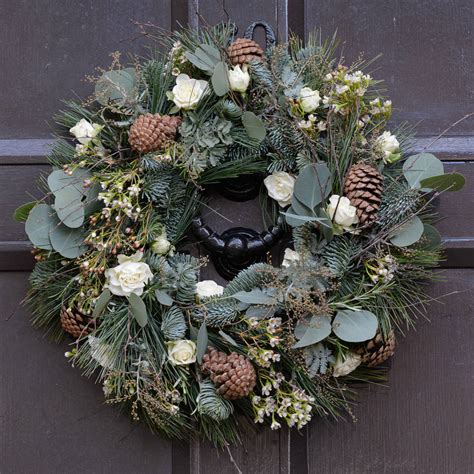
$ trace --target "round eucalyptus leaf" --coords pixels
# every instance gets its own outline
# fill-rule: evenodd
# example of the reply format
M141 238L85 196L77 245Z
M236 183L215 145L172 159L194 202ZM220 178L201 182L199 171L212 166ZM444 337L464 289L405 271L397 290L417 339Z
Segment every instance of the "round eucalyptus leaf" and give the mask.
M54 205L58 217L65 226L72 228L78 228L83 224L85 215L83 202L81 201L83 194L73 186L69 186L57 191L55 194L55 201Z
M38 204L30 211L25 224L25 231L29 239L36 247L47 250L52 250L53 248L51 244L49 235L50 229L58 223L56 215L52 207L46 204Z
M458 173L450 173L437 176L434 176L421 180L420 185L425 189L435 189L439 191L448 191L455 192L461 190L465 184L465 180L464 176Z
M247 111L242 114L241 120L244 127L249 137L256 140L260 142L264 139L266 135L266 131L264 123L252 112Z
M295 181L294 194L301 203L312 210L322 202L328 196L331 191L331 187L332 181L331 176L331 172L325 164L318 163L308 165L303 168Z
M214 91L217 96L223 96L229 92L230 88L227 65L224 62L220 61L216 64L211 80Z
M403 172L406 179L412 188L419 189L423 191L429 191L432 189L422 187L421 181L431 177L444 174L444 167L442 162L432 154L428 153L423 153L411 156L403 163Z
M87 249L87 247L84 243L84 236L81 229L72 229L67 227L59 223L52 226L49 233L51 244L55 251L62 255L64 257L73 259L78 257L84 253Z
M441 235L437 229L433 226L429 224L424 224L424 229L422 243L422 247L427 250L432 250L438 248L441 244L442 240Z
M375 336L378 326L378 321L376 316L369 311L363 310L341 310L336 315L332 324L332 329L338 338L346 342L362 342L370 339Z
M291 206L295 214L297 214L303 216L314 216L317 214L314 214L313 210L304 205L301 201L298 200L295 194L293 194L291 202Z
M392 244L398 247L405 247L413 244L417 242L421 237L424 231L424 226L421 220L418 216L414 216L414 217L407 222L407 223L400 227L389 237Z
M330 335L331 329L330 316L312 316L299 322L295 328L295 337L300 340L293 346L294 349L308 346L321 341Z

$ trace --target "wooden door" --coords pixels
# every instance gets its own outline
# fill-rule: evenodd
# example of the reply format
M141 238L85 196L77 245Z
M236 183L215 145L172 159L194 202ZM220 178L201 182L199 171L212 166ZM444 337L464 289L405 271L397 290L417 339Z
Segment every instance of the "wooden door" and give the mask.
M245 473L474 473L474 403L473 309L474 285L474 198L473 194L474 116L450 128L451 124L474 111L474 85L473 4L471 0L393 0L389 3L376 0L224 0L153 0L50 1L0 0L0 295L1 308L0 353L0 470L1 474L110 473L237 473L236 465ZM369 57L383 53L376 76L384 79L397 111L394 119L419 123L419 149L431 143L442 131L448 131L429 148L468 179L463 193L441 196L438 207L446 219L438 225L445 239L448 256L441 281L430 289L433 296L449 295L430 306L430 322L421 320L417 330L401 340L392 364L388 387L364 387L354 412L359 422L327 423L316 419L302 434L266 431L246 437L243 446L219 454L206 443L172 443L159 439L103 403L102 390L71 369L62 354L68 346L51 344L28 324L28 312L19 305L25 293L32 260L22 226L11 221L12 210L35 192L35 180L47 167L44 157L50 138L49 118L60 106L60 99L89 93L89 86L79 80L96 66L108 64L108 54L115 50L143 52L144 42L137 38L137 29L130 20L153 23L166 28L177 27L177 21L197 27L201 17L211 24L230 17L242 29L257 18L270 22L284 41L290 29L302 35L319 25L328 36L337 28L348 61L361 50Z

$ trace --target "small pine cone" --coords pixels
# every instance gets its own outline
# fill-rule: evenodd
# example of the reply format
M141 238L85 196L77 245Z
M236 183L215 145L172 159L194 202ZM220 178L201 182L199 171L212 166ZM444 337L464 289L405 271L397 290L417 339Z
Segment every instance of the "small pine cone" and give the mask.
M174 140L176 136L177 129L181 123L181 118L177 116L172 116L156 114L146 114L138 117L132 125L129 131L129 141L131 148L141 153L148 153L162 149L168 143Z
M238 38L228 47L227 51L229 58L230 62L234 65L241 65L247 63L252 60L262 60L264 56L264 52L258 43L251 39L242 38Z
M245 397L252 391L256 383L256 373L252 364L249 359L235 352L233 352L228 355L209 347L207 352L203 357L202 369L204 374L210 374L211 381L216 385L218 393L227 399L233 400Z
M350 199L352 205L356 207L360 225L370 225L377 219L377 215L380 208L383 189L383 177L379 171L373 166L364 163L360 163L352 166L347 174L344 185L344 195Z
M365 346L358 351L362 357L362 363L370 367L376 366L384 362L393 355L396 343L395 332L391 330L385 341L380 331L376 335L376 336L365 344Z
M95 328L95 324L91 318L75 308L69 309L63 306L60 312L60 320L63 330L67 332L76 338L86 336L92 332Z

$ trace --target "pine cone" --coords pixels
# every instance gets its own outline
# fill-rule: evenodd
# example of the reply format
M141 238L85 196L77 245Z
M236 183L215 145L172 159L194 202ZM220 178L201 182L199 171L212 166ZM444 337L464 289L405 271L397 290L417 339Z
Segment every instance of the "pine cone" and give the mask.
M238 38L228 47L227 51L230 61L234 65L239 65L247 63L252 60L262 60L264 56L264 52L258 43L251 39L242 38Z
M181 118L177 116L172 116L156 114L146 114L138 117L132 125L129 131L129 142L132 148L141 153L147 153L159 150L167 144L175 139L178 127L181 123Z
M211 381L216 385L218 393L227 399L233 400L245 397L252 391L256 383L256 372L250 360L234 351L228 355L209 347L207 352L203 357L202 369L204 373L210 374Z
M384 341L381 331L379 331L374 338L367 342L365 346L357 352L362 356L362 363L363 363L370 367L376 366L382 363L392 356L393 356L396 343L395 332L392 330Z
M383 188L383 177L379 171L371 165L360 163L352 166L349 171L344 183L344 193L350 200L352 205L357 208L357 215L359 219L359 223L363 225L370 225L376 220L378 211L380 207Z
M67 332L76 338L88 335L95 329L95 324L91 318L75 308L69 309L63 306L60 312L60 320L63 330Z

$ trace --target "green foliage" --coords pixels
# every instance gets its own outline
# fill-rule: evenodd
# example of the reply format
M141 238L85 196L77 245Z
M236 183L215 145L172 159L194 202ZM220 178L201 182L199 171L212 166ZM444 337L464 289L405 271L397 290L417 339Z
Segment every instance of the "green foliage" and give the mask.
M168 114L173 103L168 98L166 94L171 89L175 79L165 57L158 51L153 53L153 58L145 64L143 71L143 76L147 92L148 90L147 104L147 108L151 114Z
M346 236L337 236L327 245L323 249L321 255L324 265L328 267L336 276L342 279L344 275L350 272L356 263L353 259L354 255L357 255L361 249L361 244L356 239Z
M324 374L327 372L329 365L334 363L335 359L331 351L328 347L321 343L317 343L304 348L303 350L303 354L307 368L308 368L308 372L311 377L314 377L318 374Z
M200 388L199 395L197 399L197 407L200 414L203 415L208 416L214 420L219 421L227 419L233 412L233 407L232 403L218 395L215 387L210 380L205 380L200 383Z
M167 260L162 267L162 273L161 278L162 288L170 294L177 303L184 305L188 305L194 302L196 291L196 286L200 264L196 258L185 254L178 253Z
M192 319L200 323L204 321L206 322L207 326L214 328L224 327L236 321L239 316L239 311L237 301L229 299L225 300L214 299L208 302L204 305L200 305L193 308Z
M411 245L417 242L421 237L424 231L424 226L422 221L418 216L414 216L403 224L398 227L389 237L392 244L398 247L406 247Z
M161 329L165 338L170 340L174 340L183 339L185 335L187 328L185 318L183 312L178 306L174 306L167 310L164 314L162 318Z

